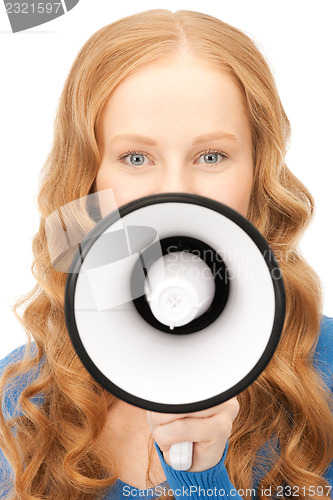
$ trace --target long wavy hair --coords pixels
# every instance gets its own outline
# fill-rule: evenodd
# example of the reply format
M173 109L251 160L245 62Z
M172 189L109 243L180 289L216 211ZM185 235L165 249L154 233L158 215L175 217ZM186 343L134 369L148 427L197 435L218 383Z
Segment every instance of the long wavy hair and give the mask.
M11 499L85 500L97 498L117 479L116 471L111 476L105 469L106 457L98 441L113 397L95 382L79 361L67 334L64 317L64 290L66 275L53 267L47 248L45 221L50 214L66 203L86 195L92 190L100 162L95 132L103 106L115 87L135 70L186 51L228 72L238 85L245 100L252 132L254 175L248 218L266 238L276 255L283 274L286 290L286 320L280 343L270 363L256 381L239 395L240 411L234 423L226 460L226 467L234 487L244 490L244 499L251 500L250 490L257 480L254 469L262 472L258 498L269 498L262 493L263 489L286 484L299 489L299 498L305 498L308 486L314 487L313 500L323 498L317 493L328 484L322 476L332 459L333 441L332 399L328 388L312 364L319 334L322 311L321 282L298 250L299 241L313 214L314 202L307 188L290 172L285 163L290 134L290 125L281 103L269 65L254 42L243 32L211 16L189 11L152 10L124 18L101 29L88 40L79 53L70 71L61 96L55 124L54 142L42 172L38 203L41 216L40 228L33 241L35 288L16 305L16 311L30 339L34 339L36 350L6 369L0 385L2 395L26 372L39 366L39 372L23 391L19 399L22 413L7 420L0 410L0 444L15 473ZM271 443L267 456L263 457L258 452L267 442ZM41 394L44 400L38 405L31 400ZM148 466L147 485L150 479Z

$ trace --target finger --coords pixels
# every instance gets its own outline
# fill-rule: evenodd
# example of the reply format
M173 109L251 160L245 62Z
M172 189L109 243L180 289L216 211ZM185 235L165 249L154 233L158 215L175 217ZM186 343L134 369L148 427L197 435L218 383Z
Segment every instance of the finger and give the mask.
M179 414L167 414L155 412L147 412L149 415L148 419L154 428L159 425L164 425L171 422L182 419L187 418L208 418L218 414L222 411L228 413L233 420L236 417L239 411L239 403L237 397L235 397L225 402L210 408L196 412L187 413Z
M224 414L219 414L200 420L193 418L184 418L156 427L154 433L154 438L157 443L163 452L169 451L171 445L177 443L184 441L189 441L195 443L208 444L218 442L230 435L232 426L232 422L229 416Z

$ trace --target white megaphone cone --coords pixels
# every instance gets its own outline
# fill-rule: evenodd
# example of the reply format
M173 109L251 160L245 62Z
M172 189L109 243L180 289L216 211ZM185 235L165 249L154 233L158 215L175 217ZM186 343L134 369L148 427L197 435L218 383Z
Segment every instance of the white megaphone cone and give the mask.
M249 221L225 205L201 196L177 193L170 193L144 197L127 204L103 218L83 241L72 263L67 279L65 297L65 312L67 328L75 350L88 371L106 389L123 401L148 410L166 413L182 413L195 412L215 406L237 395L249 386L266 367L277 347L283 327L285 311L285 294L280 268L268 243ZM170 448L171 467L186 471L192 464L192 443L180 443Z

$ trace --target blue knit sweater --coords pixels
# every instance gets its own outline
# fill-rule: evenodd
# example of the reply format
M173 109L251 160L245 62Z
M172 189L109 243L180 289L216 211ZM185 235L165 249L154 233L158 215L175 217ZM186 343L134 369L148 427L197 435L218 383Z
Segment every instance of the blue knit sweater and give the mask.
M156 448L165 474L167 481L152 489L140 490L118 480L103 499L158 498L163 495L173 495L178 499L187 499L198 500L207 497L241 499L243 492L237 491L231 482L224 464L227 446L219 463L211 469L201 472L184 472L176 471L167 465L159 448L155 443ZM325 382L333 389L333 319L323 316L320 335L316 350L315 365ZM19 395L25 386L37 376L37 371L20 379L15 386L15 390L5 394L2 398L2 407L7 418L17 412L16 406ZM7 366L17 360L23 358L25 346L23 345L12 352L0 362L0 376ZM0 449L0 484L11 480L12 470ZM255 500L257 497L256 493L260 479L264 476L264 471L256 471L255 489L251 492L246 492ZM324 476L333 488L333 461ZM333 492L326 488L322 496L326 498L329 493L329 498L333 498ZM276 498L283 498L282 492L283 484L277 492ZM314 490L304 491L306 497L312 498ZM267 496L274 496L274 492L266 491ZM265 447L259 453L266 455ZM296 495L297 491L291 489L290 493ZM0 497L6 499L6 492Z

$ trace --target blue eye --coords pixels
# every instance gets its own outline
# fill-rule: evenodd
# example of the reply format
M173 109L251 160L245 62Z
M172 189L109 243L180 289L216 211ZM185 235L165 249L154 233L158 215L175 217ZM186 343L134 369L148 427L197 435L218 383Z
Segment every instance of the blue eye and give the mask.
M196 163L205 163L211 165L213 165L219 163L225 159L227 159L227 155L219 151L207 151L199 156L199 157L196 161Z
M218 161L219 155L216 153L208 153L204 155L204 161L207 163L216 163Z
M129 155L129 160L131 164L137 166L135 165L140 165L144 164L145 158L142 154L134 154L130 156Z
M127 165L134 166L141 166L148 162L148 158L147 157L144 153L128 151L126 154L123 155L118 159Z

